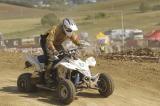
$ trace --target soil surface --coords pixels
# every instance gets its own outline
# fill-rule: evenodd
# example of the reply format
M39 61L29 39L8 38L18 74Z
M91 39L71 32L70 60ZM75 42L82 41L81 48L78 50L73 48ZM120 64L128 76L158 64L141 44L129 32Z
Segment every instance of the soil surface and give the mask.
M92 90L86 90L78 94L77 95L77 99L73 101L70 105L71 106L160 106L160 63L143 63L131 61L122 61L98 59L97 57L97 66L91 71L94 73L100 72L98 73L104 72L108 73L112 78L114 82L115 86L115 89L112 95L107 98L103 98L99 95L98 91ZM18 91L17 88L16 84L17 78L20 74L27 72L33 72L31 71L25 70L23 69L24 65L24 61L23 56L22 54L14 53L16 54L10 53L4 53L0 52L0 87L0 105L5 106L43 106L58 105L62 105L62 104L58 102L58 98L57 97L56 92L52 92L44 90L38 90L38 92L34 93L23 93Z

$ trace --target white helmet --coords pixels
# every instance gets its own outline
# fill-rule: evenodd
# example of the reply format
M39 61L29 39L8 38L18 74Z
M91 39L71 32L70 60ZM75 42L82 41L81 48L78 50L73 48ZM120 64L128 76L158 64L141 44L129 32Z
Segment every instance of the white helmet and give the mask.
M71 19L65 18L63 21L63 28L66 35L70 37L71 36L73 31L77 31L78 30L77 26L73 20Z

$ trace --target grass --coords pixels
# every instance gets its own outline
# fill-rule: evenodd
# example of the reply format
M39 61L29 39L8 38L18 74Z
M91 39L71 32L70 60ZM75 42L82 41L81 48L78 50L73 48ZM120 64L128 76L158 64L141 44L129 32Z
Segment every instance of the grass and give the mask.
M1 3L0 4L0 19L10 19L25 18L30 18L41 17L46 14L50 13L52 11L46 10L33 8L29 8L20 6L12 5Z
M5 36L7 38L24 37L35 35L39 34L46 30L45 28L42 28L40 20L43 15L53 12L49 10L48 10L32 8L28 8L19 6L12 5L1 3L0 4L0 32L2 32Z
M10 33L21 31L23 31L27 30L32 29L37 26L40 22L40 19L38 18L28 18L24 19L18 19L4 20L0 20L0 26L1 24L0 29L2 33L7 33L5 34Z
M11 37L9 38L18 37L23 37L28 35L29 36L30 36L41 33L39 29L40 29L41 25L40 24L40 18L28 18L24 19L16 19L4 20L0 20L0 32L4 33L6 35L4 36L8 38Z
M151 10L144 13L139 13L138 9L140 2L139 0L111 0L107 2L103 2L95 4L87 4L81 5L74 7L70 7L69 9L63 10L64 11L58 10L52 11L53 12L61 19L65 17L71 17L76 20L77 23L79 28L79 32L88 32L90 36L90 38L95 39L96 34L102 31L102 32L111 29L121 28L121 12L123 9L124 21L124 27L127 28L131 28L136 29L136 28L144 30L144 33L147 33L155 29L159 29L160 28L159 19L160 15L160 11L151 11ZM15 7L11 5L0 4L0 12L1 10L1 5L3 5L4 10L6 5L6 9L17 8L13 10L15 15L9 13L13 13L8 10L9 11L7 15L2 16L1 12L0 15L0 19L4 18L2 19L4 20L0 20L0 32L2 32L8 37L22 37L36 35L40 35L38 34L43 33L48 29L42 27L40 21L41 17L46 14L50 12L52 12L48 10L45 10L29 8L22 7L16 6ZM156 4L160 4L159 0L147 0L147 1L151 6ZM107 16L106 17L100 18L93 18L97 13L103 13ZM18 12L21 7L25 12L24 17L20 16ZM87 20L84 19L88 16L89 16L93 17Z

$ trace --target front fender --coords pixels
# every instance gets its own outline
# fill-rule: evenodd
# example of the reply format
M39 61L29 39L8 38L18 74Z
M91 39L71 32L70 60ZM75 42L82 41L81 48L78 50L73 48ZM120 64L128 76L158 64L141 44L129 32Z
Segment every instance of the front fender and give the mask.
M62 66L66 67L67 68L73 70L75 70L79 69L75 66L67 62L61 62L61 63L55 66L55 67Z

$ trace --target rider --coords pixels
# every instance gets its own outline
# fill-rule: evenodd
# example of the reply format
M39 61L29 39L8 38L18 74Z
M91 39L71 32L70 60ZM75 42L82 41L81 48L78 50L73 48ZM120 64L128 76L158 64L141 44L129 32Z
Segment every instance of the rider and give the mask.
M64 50L63 46L62 45L63 41L67 40L65 39L70 39L72 42L78 46L80 46L80 42L77 35L74 32L78 30L77 26L73 20L68 18L65 18L59 25L55 26L54 26L49 30L48 30L46 34L42 35L41 36L41 46L43 50L44 54L47 58L46 66L45 79L47 84L50 84L52 81L51 77L50 79L50 74L53 63L52 61L56 60L58 58L54 55L58 53L58 51L63 50Z

